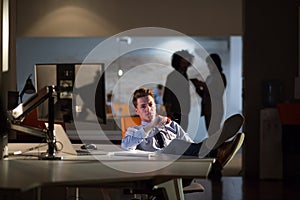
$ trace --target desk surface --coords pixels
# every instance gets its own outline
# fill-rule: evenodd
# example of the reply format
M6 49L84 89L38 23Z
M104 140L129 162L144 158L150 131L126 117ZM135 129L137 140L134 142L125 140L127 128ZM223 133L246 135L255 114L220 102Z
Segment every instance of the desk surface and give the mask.
M170 162L167 155L161 159L137 158L126 159L122 156L112 156L102 155L96 158L93 156L87 156L69 157L69 160L50 160L24 159L0 160L0 188L5 189L14 189L24 191L38 187L49 186L55 186L60 185L62 186L75 185L79 186L101 184L103 187L105 184L120 183L128 183L136 181L150 181L153 185L158 184L166 180L176 178L206 178L214 159L202 159L186 158L180 159ZM135 173L131 173L124 171L117 170L120 166L125 167L134 171L139 172L140 169L159 169L154 171Z
M168 178L189 177L193 177L206 178L209 167L210 168L212 161L210 160L201 160L201 162L192 161L183 161L179 160L164 168L156 171L144 173L127 173L119 171L109 167L98 161L55 161L33 160L5 160L0 162L0 188L15 189L24 191L30 189L41 186L52 185L84 185L101 184L117 182L128 182L142 180L154 180L156 185L160 182L160 178L164 179ZM115 165L131 165L132 167L139 168L148 165L154 166L161 163L163 161L111 161Z

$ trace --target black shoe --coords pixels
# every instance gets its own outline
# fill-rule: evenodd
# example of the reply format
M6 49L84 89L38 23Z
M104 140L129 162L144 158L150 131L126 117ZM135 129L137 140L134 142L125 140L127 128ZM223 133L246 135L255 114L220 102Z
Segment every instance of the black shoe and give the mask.
M236 135L236 134L240 129L242 126L244 122L244 118L243 116L239 114L235 114L226 119L221 128L215 133L204 140L203 141L200 150L198 154L198 157L203 157L208 156L212 157L212 152L216 151L220 145L221 145L226 141Z
M244 122L244 118L243 116L239 114L236 114L231 116L225 120L221 129L212 135L208 138L206 144L207 142L208 147L213 146L213 149L216 149L226 141L234 136L239 131L242 126Z
M222 169L229 163L240 148L242 146L244 139L245 136L244 133L238 133L231 141L225 142L218 148L217 158L216 158L217 160L220 164Z

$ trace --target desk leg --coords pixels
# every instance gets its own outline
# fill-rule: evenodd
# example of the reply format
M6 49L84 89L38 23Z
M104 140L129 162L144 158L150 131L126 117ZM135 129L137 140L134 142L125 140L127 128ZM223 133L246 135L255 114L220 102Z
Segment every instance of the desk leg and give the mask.
M169 200L184 200L184 196L182 184L182 179L180 178L176 178L178 179L173 179L155 186L154 185L154 189L160 188L164 188L166 190L167 196Z
M42 194L41 196L42 190L42 188L40 187L38 187L34 189L35 191L35 195L36 195L34 199L38 200L42 200Z

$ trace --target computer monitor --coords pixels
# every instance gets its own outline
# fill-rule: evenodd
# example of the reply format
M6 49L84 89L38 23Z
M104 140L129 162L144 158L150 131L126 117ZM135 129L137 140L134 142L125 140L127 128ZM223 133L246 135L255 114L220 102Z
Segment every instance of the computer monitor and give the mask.
M95 115L99 123L106 124L105 95L105 85L104 64L100 63L86 63L82 64L78 63L63 63L59 64L36 64L34 69L35 71L35 86L38 91L46 86L55 85L57 88L57 94L55 98L54 118L55 122L59 122L72 123L74 120L74 116L81 121L86 121L95 120ZM43 121L47 121L48 113L48 105L46 101L37 107L37 119Z

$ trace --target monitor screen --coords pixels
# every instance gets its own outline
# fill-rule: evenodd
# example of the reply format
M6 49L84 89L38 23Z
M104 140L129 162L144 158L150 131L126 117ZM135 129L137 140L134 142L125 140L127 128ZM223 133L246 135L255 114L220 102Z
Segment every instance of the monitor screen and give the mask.
M85 64L64 63L60 64L35 64L35 84L37 91L38 91L46 86L55 85L57 88L57 93L55 96L54 116L56 122L61 122L70 123L74 121L74 117L81 121L89 121L97 119L99 123L106 124L105 99L105 85L104 64L99 63ZM48 119L48 101L46 101L37 107L37 114L38 120L47 121Z

